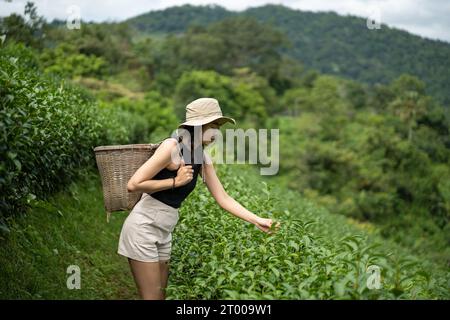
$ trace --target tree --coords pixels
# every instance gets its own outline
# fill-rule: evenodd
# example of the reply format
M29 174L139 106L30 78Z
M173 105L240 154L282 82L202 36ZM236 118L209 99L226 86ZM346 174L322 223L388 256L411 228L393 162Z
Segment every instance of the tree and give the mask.
M393 82L392 87L393 91L396 95L396 98L390 103L389 107L395 115L399 116L400 120L404 122L407 126L408 135L408 141L412 142L413 134L413 130L417 124L417 119L422 116L427 114L428 110L429 99L425 95L425 84L417 78L409 75L403 75Z
M16 14L11 14L10 16L0 19L0 34L6 34L6 41L13 40L17 42L20 42L35 48L42 48L43 46L44 31L46 27L46 22L43 16L38 16L36 7L33 2L27 2L24 9L24 16Z
M97 57L93 55L88 56L84 54L78 53L78 50L73 45L66 43L62 43L53 49L45 49L41 55L41 63L45 73L52 73L60 76L72 78L79 76L95 76L101 78L106 72L106 61L101 57Z
M240 81L233 81L233 78L218 73L214 71L194 71L184 73L177 83L175 94L175 106L177 114L180 118L184 118L185 112L185 106L190 102L201 97L212 97L217 99L224 113L232 116L238 119L251 119L260 123L264 122L267 116L264 99L262 95L247 83Z
M289 40L279 31L269 25L258 22L255 18L241 16L226 18L210 26L208 30L212 36L219 38L223 42L225 49L225 60L221 63L222 72L241 67L249 67L260 75L270 79L277 75L282 56L280 51L289 45Z

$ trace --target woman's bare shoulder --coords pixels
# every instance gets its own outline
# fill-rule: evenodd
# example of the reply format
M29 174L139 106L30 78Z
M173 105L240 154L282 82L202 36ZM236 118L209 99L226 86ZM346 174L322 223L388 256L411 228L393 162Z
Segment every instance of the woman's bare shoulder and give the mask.
M165 139L161 142L160 146L164 145L169 147L173 147L177 145L178 144L178 140L177 139L173 137L170 137Z
M155 156L158 152L158 154L163 155L164 158L168 158L171 157L172 153L177 153L178 143L177 139L170 137L162 141L158 147L155 152Z
M179 151L178 140L175 138L170 137L163 140L155 152L155 155L158 151L161 156L161 157L165 159L166 164L165 168L170 169L168 170L173 170L177 168L179 163Z

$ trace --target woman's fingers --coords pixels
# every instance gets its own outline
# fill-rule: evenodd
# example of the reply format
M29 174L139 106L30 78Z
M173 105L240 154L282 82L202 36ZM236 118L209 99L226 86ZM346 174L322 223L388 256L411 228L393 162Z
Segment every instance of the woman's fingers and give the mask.
M269 234L273 234L273 232L276 232L280 226L280 222L277 222L272 228L273 223L272 219L267 219L266 221L260 224L260 229Z
M180 168L180 173L188 177L192 177L193 175L194 170L193 170L191 165L186 165L188 166L184 166Z
M280 222L277 221L274 226L273 223L276 221L274 221L270 218L263 218L259 217L258 216L257 221L255 224L259 229L269 234L271 234L275 231L277 231L280 226Z
M274 229L276 232L280 226L280 222L277 222L273 228L271 225L271 229Z

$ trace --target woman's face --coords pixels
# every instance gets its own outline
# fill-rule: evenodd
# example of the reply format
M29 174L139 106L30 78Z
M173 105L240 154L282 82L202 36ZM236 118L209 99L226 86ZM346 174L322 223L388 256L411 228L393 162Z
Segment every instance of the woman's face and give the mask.
M202 126L202 132L203 134L202 139L202 143L206 145L210 144L211 143L215 140L217 134L220 127L220 125L219 124L215 122L211 122Z

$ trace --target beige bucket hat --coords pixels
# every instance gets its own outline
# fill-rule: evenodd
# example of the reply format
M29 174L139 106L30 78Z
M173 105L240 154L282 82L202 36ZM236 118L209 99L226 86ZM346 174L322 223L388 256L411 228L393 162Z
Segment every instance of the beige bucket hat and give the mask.
M221 125L227 122L235 124L235 120L231 117L223 116L219 103L217 99L204 97L195 100L189 103L186 107L186 121L180 124L179 127L185 125L194 126L203 125L211 122L216 121Z

